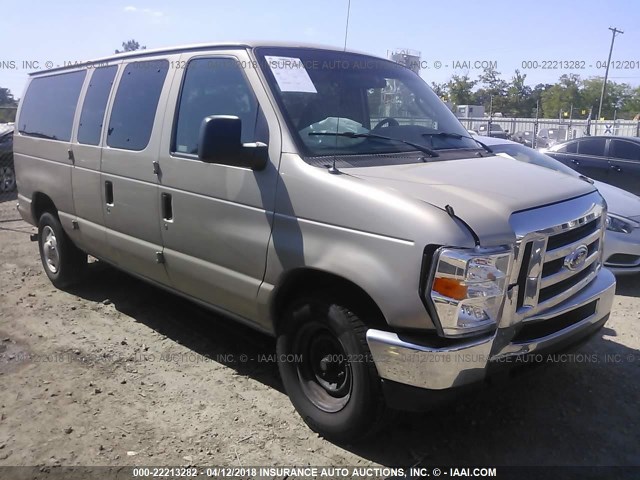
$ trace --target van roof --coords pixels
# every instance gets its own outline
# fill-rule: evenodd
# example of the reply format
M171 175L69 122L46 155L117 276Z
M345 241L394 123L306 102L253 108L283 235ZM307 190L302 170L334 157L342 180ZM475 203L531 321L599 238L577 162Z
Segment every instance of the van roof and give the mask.
M69 70L94 64L103 63L131 58L137 58L163 54L202 50L208 50L220 48L226 48L251 49L259 47L299 48L304 49L316 49L352 53L376 57L368 53L332 46L317 44L290 42L239 41L235 42L203 43L178 46L139 50L128 52L124 52L83 62L62 66L57 66L49 69L32 72L28 75L35 76L52 72L57 71Z

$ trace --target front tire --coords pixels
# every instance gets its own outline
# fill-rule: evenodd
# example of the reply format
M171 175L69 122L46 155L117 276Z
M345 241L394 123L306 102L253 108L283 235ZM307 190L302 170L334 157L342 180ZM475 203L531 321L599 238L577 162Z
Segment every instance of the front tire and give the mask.
M57 288L64 289L77 282L83 277L87 264L87 255L75 246L64 231L57 216L45 211L39 219L38 232L38 239L40 255L45 272L50 280Z
M282 330L278 337L276 346L280 374L287 393L296 409L307 424L315 431L328 438L343 442L353 441L374 431L379 425L384 405L380 387L380 381L366 341L366 327L357 314L342 302L333 300L331 296L323 296L305 298L295 302L287 309Z

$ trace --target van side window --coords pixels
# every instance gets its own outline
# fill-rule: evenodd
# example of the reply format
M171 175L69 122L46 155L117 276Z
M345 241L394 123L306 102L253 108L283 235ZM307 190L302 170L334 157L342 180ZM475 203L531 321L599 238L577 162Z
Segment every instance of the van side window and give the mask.
M24 98L18 122L18 129L21 134L54 140L70 141L73 121L79 96L86 72L85 70L62 74L36 78L31 81Z
M131 63L126 66L119 84L111 113L108 130L107 145L110 147L137 151L144 150L148 144L151 135L160 96L170 63L166 60L152 60Z
M190 61L186 70L179 102L172 152L196 154L198 147L198 137L201 124L204 118L211 115L231 115L238 116L242 122L242 134L241 139L243 143L254 141L258 105L253 93L235 59L227 58L203 58Z
M116 65L108 67L98 68L92 74L88 88L84 99L77 137L79 143L93 145L99 144L107 103L117 69Z

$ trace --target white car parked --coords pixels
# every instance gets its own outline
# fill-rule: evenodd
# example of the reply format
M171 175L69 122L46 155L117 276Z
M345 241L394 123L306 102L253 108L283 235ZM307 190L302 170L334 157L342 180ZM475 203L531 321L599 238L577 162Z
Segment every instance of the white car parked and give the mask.
M592 181L606 201L608 206L607 229L604 245L604 265L617 275L636 273L640 273L640 197L614 186L598 181ZM487 145L498 155L508 155L518 160L563 172L571 175L580 177L581 175L560 162L539 151L512 141L492 137L480 136L480 140Z

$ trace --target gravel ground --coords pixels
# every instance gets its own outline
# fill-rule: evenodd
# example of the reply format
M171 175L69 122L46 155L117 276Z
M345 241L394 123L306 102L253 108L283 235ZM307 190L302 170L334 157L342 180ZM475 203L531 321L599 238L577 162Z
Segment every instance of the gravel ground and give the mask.
M86 283L68 292L55 290L42 271L36 244L28 240L33 228L19 220L12 201L4 201L0 208L0 465L322 465L343 466L441 464L527 465L640 465L640 278L620 278L611 319L604 328L565 361L529 370L509 381L473 393L427 414L400 414L386 431L361 445L335 445L310 431L295 412L283 390L272 356L275 341L96 262Z

